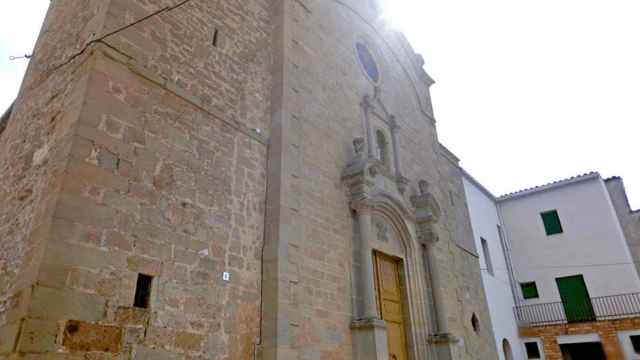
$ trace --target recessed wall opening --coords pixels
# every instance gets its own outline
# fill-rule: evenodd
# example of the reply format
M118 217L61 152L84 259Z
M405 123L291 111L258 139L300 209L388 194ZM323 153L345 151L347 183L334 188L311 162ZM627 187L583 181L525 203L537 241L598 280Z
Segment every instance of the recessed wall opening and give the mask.
M485 262L486 269L489 274L493 276L494 275L494 271L488 245L487 240L483 238L481 238L481 244L484 258Z
M212 42L212 44L214 47L218 47L219 33L219 31L216 27L213 31Z
M531 342L525 342L525 347L527 358L528 359L539 359L541 358L541 354L540 349L537 342L533 341Z
M635 354L640 354L640 335L633 335L629 337Z
M138 276L134 301L134 307L139 308L149 308L150 298L151 294L153 277L148 275L142 274L138 274Z
M559 345L564 359L581 359L585 360L596 359L606 359L606 357L602 343L598 342L590 342L586 343L564 344Z
M472 316L471 320L471 324L474 332L477 334L481 333L480 332L480 323L478 318L476 314L474 313Z

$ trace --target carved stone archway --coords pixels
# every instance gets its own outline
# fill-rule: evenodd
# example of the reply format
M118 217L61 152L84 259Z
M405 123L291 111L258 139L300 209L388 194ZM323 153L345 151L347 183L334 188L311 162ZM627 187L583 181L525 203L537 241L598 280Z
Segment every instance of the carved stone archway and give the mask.
M354 254L355 273L354 280L355 297L352 326L354 338L354 359L369 360L373 359L388 360L388 354L386 326L380 315L377 307L374 280L373 252L378 251L401 259L406 304L407 322L406 330L408 350L411 359L426 359L430 353L428 342L432 323L429 312L425 306L428 302L426 281L421 247L417 239L415 210L400 190L404 190L398 183L398 177L384 170L378 158L366 156L362 139L357 139L354 143L356 154L343 173L343 182L347 186L350 205L354 213L358 228Z

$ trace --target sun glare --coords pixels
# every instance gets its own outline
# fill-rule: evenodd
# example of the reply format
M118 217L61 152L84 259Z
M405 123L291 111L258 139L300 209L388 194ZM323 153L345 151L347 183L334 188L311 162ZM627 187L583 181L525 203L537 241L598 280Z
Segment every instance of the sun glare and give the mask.
M406 30L412 20L413 15L413 11L417 10L416 7L417 2L414 0L381 0L382 18L392 27L401 30Z

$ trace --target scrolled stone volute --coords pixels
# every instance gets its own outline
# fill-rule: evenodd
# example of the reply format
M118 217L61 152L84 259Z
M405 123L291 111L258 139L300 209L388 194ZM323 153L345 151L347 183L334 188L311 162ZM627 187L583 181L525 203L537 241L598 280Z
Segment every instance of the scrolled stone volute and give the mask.
M441 215L441 209L435 197L429 190L429 183L422 179L419 183L420 194L411 197L411 202L416 211L416 218L418 223L437 223Z

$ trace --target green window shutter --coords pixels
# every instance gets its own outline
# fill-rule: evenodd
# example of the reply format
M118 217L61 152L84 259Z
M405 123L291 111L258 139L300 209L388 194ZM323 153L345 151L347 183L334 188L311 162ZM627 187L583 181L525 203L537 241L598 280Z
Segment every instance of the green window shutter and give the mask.
M540 214L542 218L546 232L547 236L563 233L563 229L557 210L554 210L546 212Z
M529 299L538 298L539 296L537 286L535 282L530 282L526 283L520 283L521 287L524 300L525 299Z

